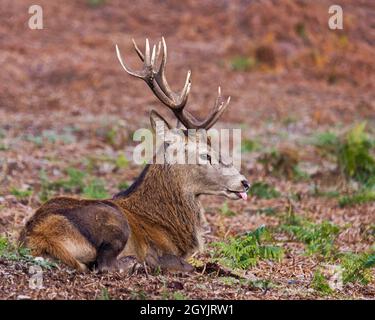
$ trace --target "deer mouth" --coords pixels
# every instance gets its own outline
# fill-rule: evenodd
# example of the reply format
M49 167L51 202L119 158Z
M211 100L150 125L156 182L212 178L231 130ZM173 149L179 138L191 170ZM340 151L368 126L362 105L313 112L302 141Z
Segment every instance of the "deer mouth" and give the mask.
M228 197L233 199L233 197L235 197L234 199L243 199L245 202L247 199L247 193L244 191L236 191L230 190L228 189L227 191Z

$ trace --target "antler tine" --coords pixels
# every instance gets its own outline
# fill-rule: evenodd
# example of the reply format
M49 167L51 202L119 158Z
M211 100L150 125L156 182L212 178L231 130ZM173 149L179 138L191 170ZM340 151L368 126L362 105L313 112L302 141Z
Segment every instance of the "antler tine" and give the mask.
M191 113L186 110L182 110L183 114L182 116L185 121L182 121L187 128L201 129L205 129L207 130L211 128L217 121L224 112L228 106L230 102L230 97L224 102L221 95L221 89L219 86L218 91L218 96L215 101L215 103L208 116L204 120L200 121L195 118ZM178 116L176 113L175 111L176 116Z
M162 37L161 45L162 47L161 56L162 54L162 60L158 72L157 70L156 79L160 87L165 93L167 95L176 98L176 95L171 89L167 82L165 75L165 70L167 59L167 48L166 43L164 37Z
M131 75L143 79L162 103L172 110L178 120L188 129L208 129L212 127L228 106L230 101L230 96L225 103L221 95L221 87L218 88L218 94L214 105L206 119L200 121L194 117L191 113L184 109L187 102L191 87L191 70L188 71L183 88L179 94L172 91L166 79L165 70L167 59L167 45L163 36L160 42L159 40L158 47L154 44L151 52L148 38L145 42L145 53L143 54L133 39L133 43L136 53L144 63L142 71L134 71L125 65L121 57L118 46L116 45L117 56L124 70ZM161 61L158 69L156 66L159 60L160 53L161 55Z
M144 56L140 49L138 47L134 39L132 39L132 40L134 47L135 50L137 54L140 58L143 62L144 60Z
M154 45L152 50L151 59L151 66L154 66L155 61L156 49L156 45Z
M145 48L145 52L144 61L145 67L149 67L151 64L150 51L150 47L148 39L146 37Z
M206 124L206 128L207 130L213 126L217 121L223 113L228 106L230 102L231 97L229 96L224 104L221 93L221 88L219 85L218 90L218 95L215 101L215 102L211 116L212 117L208 117L208 121L209 120Z
M155 61L158 61L159 60L159 56L161 51L161 41L158 42L158 47L156 55Z
M190 79L191 75L191 71L189 70L187 74L184 86L179 96L180 97L179 108L179 109L183 109L186 104L191 87L191 83Z
M210 129L218 120L224 112L228 106L230 102L231 97L229 96L224 104L224 102L223 101L218 109L217 113L213 116L211 120L206 126L206 130Z
M142 76L141 72L137 72L132 70L128 67L126 65L123 61L118 47L116 43L116 49L117 57L122 67L126 72L135 77L143 79L143 74Z

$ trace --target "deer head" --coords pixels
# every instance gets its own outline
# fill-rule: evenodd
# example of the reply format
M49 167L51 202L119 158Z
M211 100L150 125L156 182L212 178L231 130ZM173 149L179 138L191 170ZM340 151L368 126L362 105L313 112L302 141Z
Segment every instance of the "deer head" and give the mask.
M185 109L191 86L191 71L188 72L184 86L180 94L172 91L165 77L165 71L167 56L167 47L163 37L156 48L155 44L151 52L149 42L146 38L145 53L141 51L133 40L135 51L143 62L143 69L135 72L125 65L122 59L117 44L116 48L117 56L122 66L127 73L133 76L144 80L159 100L172 111L176 118L184 125L187 130L182 130L183 135L180 144L188 158L192 153L203 160L195 164L169 164L171 173L181 182L182 188L197 195L208 194L225 196L231 199L247 199L247 193L249 186L247 179L235 168L231 162L214 149L206 135L206 131L214 125L229 105L230 97L223 101L220 86L214 106L206 119L200 121ZM158 154L166 158L171 151L171 141L181 138L181 130L177 131L163 117L153 110L150 119L154 131L164 139L163 148L159 149ZM189 129L196 129L193 135ZM157 62L161 53L161 63ZM196 146L195 150L191 149L191 145Z

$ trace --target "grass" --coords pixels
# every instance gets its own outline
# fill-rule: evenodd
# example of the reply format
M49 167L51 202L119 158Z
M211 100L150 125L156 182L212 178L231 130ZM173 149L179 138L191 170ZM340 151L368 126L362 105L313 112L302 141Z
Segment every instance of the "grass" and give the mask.
M39 194L39 198L41 202L47 201L51 197L58 191L62 191L72 193L81 193L85 185L84 179L87 175L85 173L72 167L66 169L67 177L66 179L62 179L55 181L50 181L45 171L41 171L40 174L41 186L41 190Z
M331 132L325 132L317 135L314 140L314 145L323 150L328 154L334 156L337 166L344 177L348 180L353 180L359 183L359 188L355 193L340 196L336 193L334 197L338 197L338 203L340 207L353 206L375 201L375 160L374 155L375 145L366 132L366 121L355 125L341 138Z
M164 286L162 291L160 297L162 300L186 300L188 299L182 292L178 291L171 292L171 290L167 288L166 283L164 283Z
M351 195L345 195L340 197L338 201L340 207L348 207L375 201L375 190L362 189Z
M9 146L8 145L1 142L0 143L0 151L5 151L9 150Z
M131 300L147 300L148 298L147 293L143 290L142 289L135 291L131 292Z
M248 71L252 69L256 66L256 61L253 57L241 56L234 56L230 61L230 63L232 70L237 71Z
M88 184L84 187L83 192L83 196L92 199L104 199L109 197L109 195L105 188L103 181L95 178Z
M51 198L54 194L54 190L50 187L51 185L51 183L48 178L47 173L43 170L41 170L39 176L40 176L41 186L41 190L39 193L39 200L42 202L44 202Z
M81 194L85 197L93 199L101 199L109 197L109 195L107 192L103 181L95 177L90 176L83 171L70 167L66 169L67 178L56 180L58 181L50 181L45 171L42 171L40 175L41 183L41 190L39 194L39 198L41 202L47 201L51 197L57 192L65 192L77 194Z
M50 261L45 259L38 259L32 256L28 248L19 247L11 243L8 239L4 237L0 237L0 258L8 260L21 262L26 263L32 263L41 267L49 270L56 267L56 263Z
M128 167L129 163L129 161L122 152L121 154L119 154L115 160L115 162L116 168L120 169Z
M87 0L87 4L91 7L95 7L93 8L98 7L104 5L106 2L106 0Z
M279 209L275 207L264 207L266 208L262 208L258 209L256 213L259 214L263 214L267 216L274 216L278 214L279 213Z
M362 123L355 125L346 135L343 142L339 147L338 154L338 162L339 166L346 176L367 185L369 181L369 179L375 177L375 160L371 152L374 148L365 131L366 127L366 122L362 122Z
M122 182L118 184L118 189L121 190L125 190L129 188L130 184L129 182L125 181L126 182Z
M223 283L224 285L232 287L234 286L238 287L238 285L242 286L246 286L251 288L254 289L267 290L274 287L275 286L270 279L245 279L239 278L239 279L232 277L228 276L226 277L221 277L220 276L219 281Z
M335 152L339 141L338 135L330 131L320 133L316 134L313 138L313 145L326 151L331 152Z
M118 130L119 130L117 126L114 126L109 129L109 130L105 132L105 139L107 143L113 147L116 146L117 143L116 140L118 136Z
M5 138L6 136L6 131L1 128L0 129L0 151L5 151L9 149L9 146L3 142L1 140Z
M371 253L362 253L358 254L350 253L346 253L342 254L341 261L341 265L343 269L343 284L352 283L359 283L363 285L366 285L372 281L373 279L372 273L370 269L375 267L375 251Z
M294 180L296 181L300 181L305 180L305 181L310 179L310 175L301 169L299 165L295 165L292 169L292 175Z
M296 24L294 28L297 35L303 39L303 40L307 40L308 38L306 30L305 24L301 22L300 22Z
M306 172L302 171L299 165L300 156L296 149L288 148L278 150L274 150L264 153L256 160L262 164L267 174L270 174L277 177L286 177L286 178L298 181L301 180L305 180L310 177Z
M348 179L352 179L360 183L366 187L370 187L375 186L375 160L374 155L375 146L373 141L369 137L366 131L366 121L353 126L347 133L340 138L335 134L329 131L316 135L312 143L327 154L333 156L341 173Z
M72 132L71 128L64 128L64 129L63 133L57 133L56 131L52 130L43 130L41 134L40 135L36 135L30 134L26 135L26 140L31 142L35 144L36 146L41 147L46 143L50 143L54 144L61 143L68 144L73 143L77 140L75 136Z
M260 146L259 143L253 140L247 139L243 139L242 143L241 144L241 151L244 152L252 152L258 150L259 150Z
M56 188L62 188L64 191L69 192L79 192L84 188L85 184L84 180L86 176L86 173L80 170L71 167L66 169L66 172L69 178L65 179L59 180L54 183Z
M336 252L336 248L334 242L340 231L340 228L336 225L328 221L324 221L320 223L315 223L302 217L291 214L285 218L285 222L281 226L281 230L286 232L295 239L304 243L306 252L309 255L317 254L322 256L325 258L329 258L334 256Z
M231 268L238 269L246 269L257 264L259 260L267 259L268 260L281 260L283 256L283 249L277 246L266 244L266 242L272 240L269 232L264 225L244 235L230 238L228 242L214 242L212 245L219 250L214 254L217 261Z
M263 199L271 199L280 197L281 194L274 188L268 184L264 182L255 182L251 187L249 191L249 194L258 198Z
M286 217L285 223L281 225L281 229L293 236L293 238L305 244L306 254L318 254L326 260L336 261L336 263L340 263L342 270L342 274L343 284L354 283L359 283L365 286L373 280L373 275L370 269L375 267L375 247L368 253L360 253L356 254L348 252L339 252L335 245L335 240L340 232L340 228L328 221L324 221L320 223L314 223L302 217L291 214ZM314 274L311 285L314 289L326 295L331 294L333 291L329 286L325 276L318 269Z
M105 287L101 289L101 293L100 294L97 298L97 300L111 300L111 299L108 289Z
M335 198L341 197L340 196L340 192L335 190L328 190L324 191L319 189L317 185L313 185L313 187L311 191L311 195L317 197Z
M110 170L114 172L128 167L129 163L129 161L126 157L124 153L120 153L117 155L118 156L113 158L105 155L101 156L90 156L86 158L82 161L83 166L84 165L87 172L91 173L100 169L100 167L104 166L105 165L109 166Z
M333 291L324 275L322 274L320 270L318 270L314 272L313 278L311 283L311 287L315 290L324 295L329 295L333 293Z
M25 189L27 190L15 188L11 188L10 193L16 197L17 199L21 201L27 199L32 196L33 192L33 190L31 189Z
M231 216L235 216L236 214L236 212L232 211L229 207L227 202L226 200L220 209L220 212L222 215L230 217Z

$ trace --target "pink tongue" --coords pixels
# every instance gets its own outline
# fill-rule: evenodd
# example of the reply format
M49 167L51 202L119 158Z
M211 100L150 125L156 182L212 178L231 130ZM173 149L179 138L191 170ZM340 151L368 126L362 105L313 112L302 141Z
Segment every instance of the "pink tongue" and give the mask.
M239 193L242 199L246 201L247 199L247 193L243 192L241 192Z

